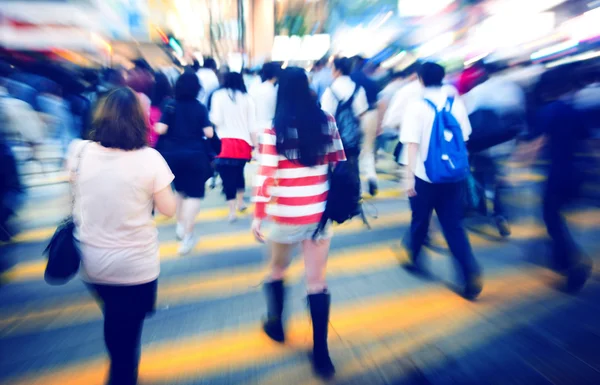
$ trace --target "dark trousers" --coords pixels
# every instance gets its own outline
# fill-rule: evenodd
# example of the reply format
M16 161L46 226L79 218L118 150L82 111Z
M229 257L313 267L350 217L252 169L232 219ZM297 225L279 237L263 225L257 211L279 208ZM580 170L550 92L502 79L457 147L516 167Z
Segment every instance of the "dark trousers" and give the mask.
M545 193L543 199L543 218L550 238L552 242L552 260L553 268L559 271L565 271L576 265L579 261L580 253L578 248L569 230L566 222L561 212L567 204L573 200L577 192L577 183L567 178L554 178L551 174L548 179Z
M104 340L110 359L109 385L137 385L138 369L141 352L141 337L144 319L153 312L156 298L157 280L145 284L129 286L105 285L95 284L90 286L91 290L97 295L104 315Z
M474 167L473 176L477 182L481 185L482 189L479 210L482 214L487 215L487 201L485 193L486 187L491 185L494 190L493 212L494 216L499 216L506 217L506 212L502 198L506 188L500 177L500 166L497 161L490 156L481 154L476 154L471 156L471 165Z
M412 214L410 233L410 243L411 257L414 263L418 264L422 247L427 236L433 210L436 212L445 238L452 254L458 264L465 282L475 278L480 275L480 268L475 259L465 231L462 225L464 182L433 184L416 178L415 188L417 195L410 199Z
M219 164L217 168L222 180L223 186L223 191L226 197L227 202L228 201L236 199L236 195L238 191L245 191L245 180L244 173L245 163L240 163L238 164Z

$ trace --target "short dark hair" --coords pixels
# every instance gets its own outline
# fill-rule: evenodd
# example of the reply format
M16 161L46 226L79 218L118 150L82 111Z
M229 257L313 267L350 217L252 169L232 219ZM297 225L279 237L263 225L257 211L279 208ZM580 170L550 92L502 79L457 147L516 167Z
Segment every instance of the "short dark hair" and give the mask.
M341 57L343 58L338 58L334 59L334 68L341 72L343 76L348 76L351 74L352 68L352 63L350 59L349 58Z
M263 65L263 66L260 72L261 79L263 82L269 80L273 79L278 77L281 70L281 66L277 63L273 62L268 62Z
M197 59L193 59L191 67L194 71L197 71L201 68L198 60Z
M440 65L436 63L430 62L424 62L420 67L418 71L419 78L421 79L425 87L438 87L442 85L443 80L445 76L445 69Z
M154 74L155 81L153 85L152 91L151 102L152 106L161 107L164 101L169 98L173 96L173 90L168 78L164 73L159 71Z
M211 57L208 57L204 59L204 63L203 66L204 68L208 68L213 70L217 70L217 64L215 60Z
M186 70L177 80L175 86L175 99L180 101L187 100L193 100L197 98L198 94L202 88L199 80L197 76L194 72L190 70Z
M108 148L114 148L128 151L142 148L147 145L148 125L148 120L144 112L137 94L130 87L119 87L111 91L100 100L93 116L92 129L90 136L92 140Z

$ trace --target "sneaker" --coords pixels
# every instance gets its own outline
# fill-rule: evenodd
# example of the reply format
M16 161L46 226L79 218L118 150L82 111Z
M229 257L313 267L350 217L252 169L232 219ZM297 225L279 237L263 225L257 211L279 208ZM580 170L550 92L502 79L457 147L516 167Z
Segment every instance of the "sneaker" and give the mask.
M190 235L185 235L182 240L179 249L179 254L182 255L186 255L190 253L196 245L197 241L193 234L188 234Z
M230 224L231 222L231 224L236 222L238 218L236 214L235 213L231 213L230 215L229 213L228 220Z
M511 235L511 232L510 227L507 220L502 216L498 216L495 218L497 229L498 227L499 234L503 237L507 237Z
M181 241L184 237L185 232L184 229L183 225L179 223L177 223L176 228L176 239L179 241Z

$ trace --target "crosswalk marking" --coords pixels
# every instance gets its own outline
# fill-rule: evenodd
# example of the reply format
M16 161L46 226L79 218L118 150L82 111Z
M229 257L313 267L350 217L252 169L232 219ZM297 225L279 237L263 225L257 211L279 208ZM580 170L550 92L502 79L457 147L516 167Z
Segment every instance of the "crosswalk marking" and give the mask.
M152 382L211 375L225 368L243 369L249 365L277 361L288 357L295 352L307 349L310 343L310 328L306 316L297 315L290 323L288 330L290 345L283 347L273 343L260 333L258 325L248 325L238 330L189 338L183 340L152 344L145 348L140 368L141 380ZM477 305L465 301L442 286L437 286L407 295L391 295L368 299L359 304L353 303L334 307L331 322L338 334L346 341L357 343L383 339L397 332L421 325L428 320L437 319L443 320L448 314L458 314ZM542 269L529 267L511 270L488 280L481 304L491 307L508 304L513 301L521 301L548 289L541 278L548 275ZM42 373L8 383L14 385L43 384L100 384L107 368L102 359L93 360L62 369L52 373ZM334 352L339 341L332 337L331 341Z

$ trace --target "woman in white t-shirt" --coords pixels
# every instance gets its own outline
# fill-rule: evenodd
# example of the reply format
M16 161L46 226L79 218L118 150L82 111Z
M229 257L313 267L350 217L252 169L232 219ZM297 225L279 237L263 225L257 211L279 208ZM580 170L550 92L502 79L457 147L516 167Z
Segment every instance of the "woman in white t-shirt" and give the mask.
M136 384L141 347L141 335L144 319L154 311L160 266L159 259L158 233L152 215L153 208L168 216L175 215L176 201L170 186L174 177L166 162L158 152L146 146L147 134L146 119L137 95L131 88L117 88L106 95L100 102L94 115L91 141L78 141L71 144L67 163L68 169L73 170L79 165L76 177L75 205L73 213L76 226L75 237L79 242L82 257L81 272L82 278L99 298L104 316L104 338L111 362L109 383L128 385Z

